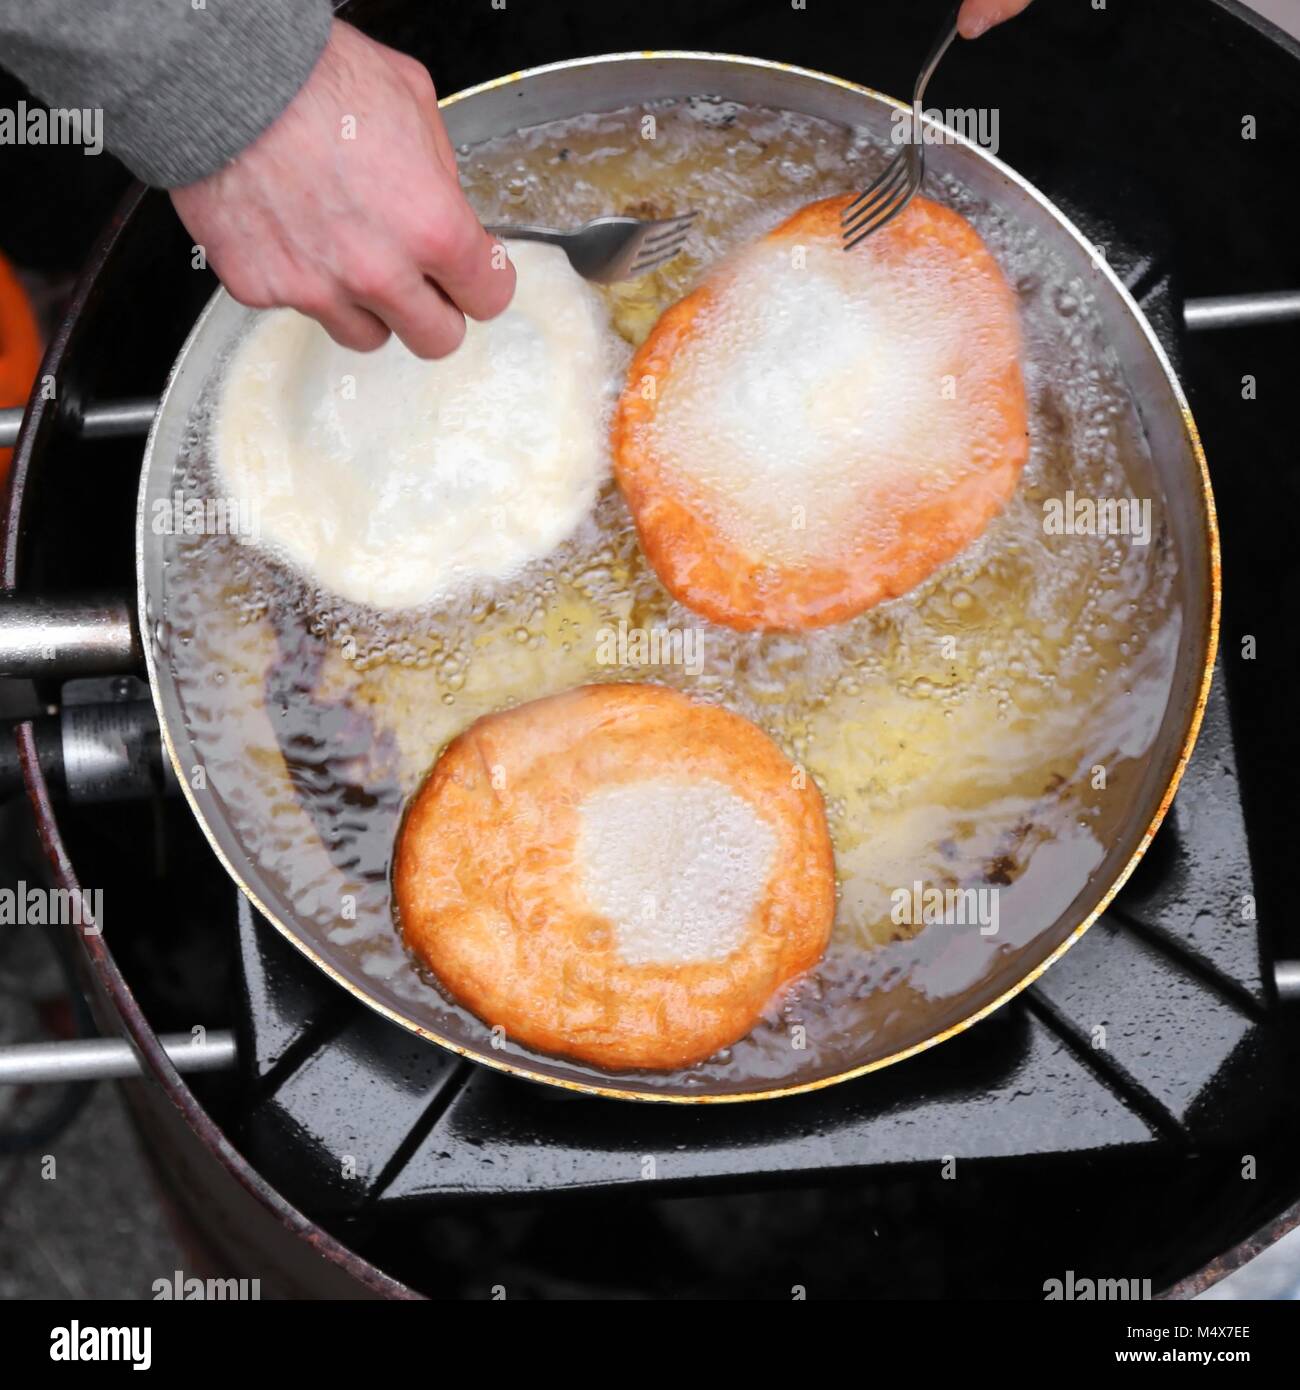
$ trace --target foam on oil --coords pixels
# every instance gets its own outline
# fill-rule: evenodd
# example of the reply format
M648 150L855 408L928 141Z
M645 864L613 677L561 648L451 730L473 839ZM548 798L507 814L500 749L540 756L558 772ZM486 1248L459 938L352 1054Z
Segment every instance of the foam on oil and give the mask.
M799 1083L885 1053L952 1014L998 963L1045 931L1085 884L1120 828L1166 705L1179 629L1173 554L1137 412L1101 334L1087 285L1070 277L1039 240L953 182L929 190L974 222L1016 291L1025 335L1033 449L1016 495L980 540L912 593L841 626L804 635L739 634L707 624L671 600L642 559L625 505L610 484L572 537L508 584L470 590L442 608L386 616L336 600L232 536L176 537L167 572L169 650L204 773L262 871L313 934L386 1000L435 1031L484 1048L488 1029L447 998L405 955L389 909L388 863L403 804L447 742L481 715L595 680L651 680L727 706L757 723L815 778L826 799L840 884L836 928L826 960L747 1038L707 1064L654 1081L677 1090ZM642 139L641 108L540 127L463 153L465 187L484 220L571 223L614 210L649 216L699 210L687 253L646 280L605 290L614 333L633 346L703 272L810 200L864 184L885 155L860 135L806 117L699 101L654 105L656 139ZM1153 499L1151 544L1120 535L1046 534L1043 503L1070 490L1080 497ZM898 921L897 893L916 884L997 888L1000 932ZM655 666L606 665L619 626L624 632L697 631L699 661ZM208 495L211 390L195 415L177 476L185 491Z

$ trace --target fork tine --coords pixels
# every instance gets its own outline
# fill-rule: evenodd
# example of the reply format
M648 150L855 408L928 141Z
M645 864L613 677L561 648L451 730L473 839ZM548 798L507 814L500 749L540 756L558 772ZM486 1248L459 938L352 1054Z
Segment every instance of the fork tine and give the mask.
M693 210L673 217L648 221L624 215L593 218L579 228L564 230L529 224L490 224L486 229L499 238L539 242L561 248L578 274L596 283L609 284L645 274L679 253L698 214Z
M870 207L889 197L904 175L901 169L895 165L854 199L841 213L841 223L846 224L860 216Z
M859 223L852 229L847 229L843 232L844 250L850 250L866 237L879 230L905 210L911 200L910 196L896 198L890 205L879 210L878 215L869 219L866 225Z
M842 211L841 218L842 223L846 223L855 218L868 202L877 202L887 189L897 183L898 179L906 175L908 162L906 152L902 152Z
M897 215L911 201L912 187L909 183L897 189L891 197L883 198L864 210L858 218L841 229L841 240L847 243L856 241L865 228L877 228L883 224L882 219Z
M895 181L888 192L879 196L860 209L855 216L842 224L841 232L845 239L855 236L860 229L869 223L875 225L880 217L892 214L901 205L906 205L918 190L921 182L920 170L910 166L906 176Z
M651 274L662 266L675 258L676 252L647 262L634 264L620 278L625 280L638 279Z
M639 253L631 264L627 273L630 277L643 275L674 258L679 254L685 241L684 237L665 246L652 251Z
M907 181L894 186L889 192L863 207L851 222L844 224L841 228L841 239L846 240L855 236L860 229L869 224L874 224L881 215L892 209L901 202L906 203L915 191L915 186Z
M683 231L673 237L652 247L644 247L638 250L632 259L632 265L642 264L653 260L657 263L678 254L687 242L687 233Z
M697 216L697 212L690 212L679 217L651 224L650 228L640 241L638 249L655 246L673 237L684 235Z
M661 224L662 230L641 239L636 246L626 274L633 276L645 274L678 254L684 244L691 225L695 219L697 213L691 212Z
M849 250L867 236L883 227L905 209L921 186L924 176L924 153L920 125L924 113L923 100L929 81L940 61L957 36L960 6L953 5L937 38L924 61L913 89L910 140L893 164L846 206L842 215L841 235L845 250ZM887 188L893 191L887 195L882 191Z
M870 213L871 209L892 198L898 189L905 186L910 176L907 159L904 155L898 159L884 175L841 213L841 224L846 226Z
M848 250L870 232L877 230L903 210L920 188L924 175L923 156L914 145L909 147L899 162L904 171L902 176L894 180L887 194L882 192L868 204L863 204L852 217L842 221L841 236Z
M676 233L671 236L664 238L652 243L645 242L637 244L633 252L633 259L640 259L647 256L657 254L667 247L675 245L679 246L685 242L686 238L685 233Z
M637 239L636 246L638 251L648 248L653 249L671 242L684 240L690 231L690 223L679 226L675 226L655 235Z

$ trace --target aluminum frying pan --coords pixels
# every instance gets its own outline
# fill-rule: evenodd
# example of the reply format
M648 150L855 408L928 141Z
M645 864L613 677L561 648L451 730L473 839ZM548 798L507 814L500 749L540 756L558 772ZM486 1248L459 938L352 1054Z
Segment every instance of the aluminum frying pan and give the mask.
M851 1042L832 1065L772 1072L765 1077L613 1075L518 1048L466 1014L414 999L410 990L364 969L356 956L297 908L293 891L246 846L231 807L238 790L212 781L197 786L189 771L203 761L177 680L169 634L166 539L148 525L155 503L172 495L192 414L248 314L220 291L201 316L173 368L145 448L137 517L139 629L163 739L191 809L228 872L276 929L350 993L410 1032L486 1065L549 1084L616 1097L683 1102L749 1100L811 1090L894 1063L970 1027L1023 989L1063 954L1101 913L1142 856L1169 805L1199 728L1216 646L1219 598L1217 533L1207 470L1187 402L1152 329L1102 256L1040 193L981 148L955 137L927 151L932 177L952 176L1044 242L1091 289L1099 323L1137 408L1176 560L1176 595L1182 617L1168 697L1117 831L1079 892L981 973L896 1028ZM686 53L610 55L561 63L513 75L452 96L441 103L453 142L471 146L541 123L666 99L708 95L728 101L793 112L888 137L897 103L875 92L825 75L753 59Z

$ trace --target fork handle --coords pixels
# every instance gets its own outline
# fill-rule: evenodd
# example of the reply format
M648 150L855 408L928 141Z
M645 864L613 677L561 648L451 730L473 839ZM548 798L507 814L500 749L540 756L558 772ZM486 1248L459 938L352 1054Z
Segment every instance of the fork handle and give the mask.
M536 241L554 245L562 245L568 234L552 229L530 224L485 224L485 230L492 235L499 238Z
M922 65L913 90L913 108L914 120L920 113L928 84L940 61L958 35L958 18L962 7L959 3L953 9Z

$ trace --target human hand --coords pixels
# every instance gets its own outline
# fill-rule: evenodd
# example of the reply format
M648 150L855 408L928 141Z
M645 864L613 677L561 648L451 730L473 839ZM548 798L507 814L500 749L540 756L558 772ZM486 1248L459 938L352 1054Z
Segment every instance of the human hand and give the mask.
M434 359L451 353L464 337L466 316L488 320L504 310L514 293L515 272L503 248L483 229L461 190L454 152L437 108L434 86L423 65L338 21L310 78L275 123L226 167L171 194L177 213L234 299L253 307L291 306L319 321L338 343L364 352L379 347L394 331L417 356Z
M1031 0L963 0L958 20L958 30L964 38L973 39L978 37L990 28L1020 14L1028 5Z

